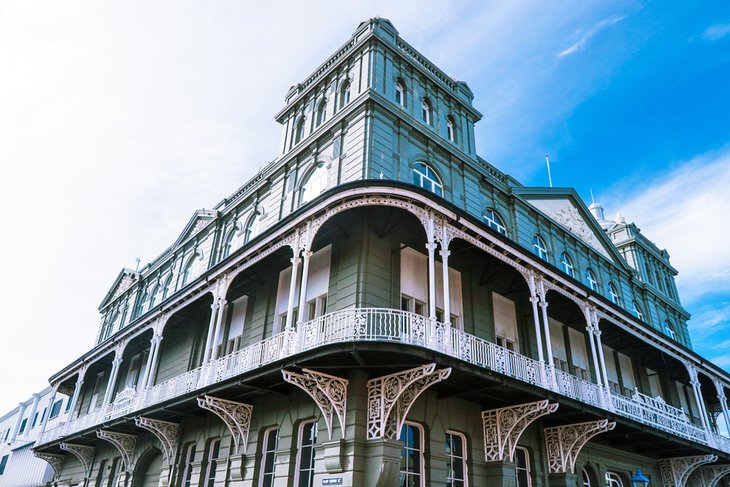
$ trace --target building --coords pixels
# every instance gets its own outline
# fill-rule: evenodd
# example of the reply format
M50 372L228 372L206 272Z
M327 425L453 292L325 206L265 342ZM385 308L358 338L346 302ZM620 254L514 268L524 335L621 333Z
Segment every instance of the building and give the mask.
M60 395L53 397L52 388L48 387L20 404L15 408L0 418L0 487L23 487L45 485L53 479L54 471L48 463L34 456L32 449L41 431L45 428L54 428L66 420L70 399Z
M44 432L33 451L55 467L55 485L298 486L331 485L378 486L628 486L639 467L655 486L715 485L730 469L727 393L730 375L692 351L687 328L688 313L680 305L669 257L630 223L606 220L598 203L587 207L572 188L525 187L477 155L473 128L480 118L468 86L449 77L406 42L388 20L377 18L360 23L353 36L307 78L291 88L276 119L282 126L281 154L255 177L210 210L197 210L172 246L138 271L123 268L100 305L101 325L92 349L49 379L54 390L72 396L69 420Z

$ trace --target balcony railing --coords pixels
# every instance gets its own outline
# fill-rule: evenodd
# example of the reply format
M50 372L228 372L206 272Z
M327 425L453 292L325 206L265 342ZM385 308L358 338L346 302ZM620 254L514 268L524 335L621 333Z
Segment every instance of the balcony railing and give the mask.
M390 342L414 345L445 353L482 368L540 387L553 390L562 395L690 440L730 453L730 439L693 424L682 410L666 404L661 398L652 398L637 392L630 398L619 394L478 337L410 312L388 309L356 308L333 312L263 340L148 388L140 390L128 389L119 393L113 403L48 430L39 437L37 445L53 441L117 418L231 378L274 361L328 344L352 342Z

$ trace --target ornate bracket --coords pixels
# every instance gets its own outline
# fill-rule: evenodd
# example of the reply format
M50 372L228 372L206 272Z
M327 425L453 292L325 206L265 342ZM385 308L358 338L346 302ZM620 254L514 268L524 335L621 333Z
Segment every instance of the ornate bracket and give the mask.
M36 457L47 462L53 468L54 472L54 478L57 477L63 464L65 459L64 455L37 452L33 452Z
M371 439L384 438L397 439L408 412L415 401L428 387L449 377L452 368L447 368L435 371L436 364L432 363L401 372L373 379L368 381L368 415L367 438Z
M601 433L613 430L616 424L605 419L595 421L558 426L544 429L548 461L549 473L575 473L575 461L580 451L589 440Z
M666 487L685 487L687 480L695 469L702 465L716 461L718 457L715 455L709 454L705 455L678 457L663 459L659 460L663 484Z
M517 443L524 430L534 421L538 418L554 412L558 409L559 403L549 404L548 400L540 401L491 410L482 411L482 417L484 437L485 460L489 462L494 461L512 460Z
M162 445L162 450L164 458L164 465L170 465L174 462L176 451L178 437L180 429L180 425L176 423L148 418L142 417L135 417L135 425L150 432L155 435Z
M234 441L235 449L237 453L242 444L244 454L246 449L253 406L246 404L222 399L207 395L197 398L198 406L214 413L225 423L229 430Z
M68 451L76 457L83 466L85 474L85 478L89 478L91 473L91 468L95 450L95 448L90 446L81 445L66 443L61 443L60 446L61 450Z
M329 434L329 439L332 440L332 425L333 413L337 414L341 430L341 436L345 438L345 420L348 380L327 374L308 369L303 369L303 374L282 370L282 374L285 381L294 385L305 391L315 402L320 409L325 419Z
M125 469L129 471L132 469L132 456L136 443L137 436L133 435L109 431L110 430L97 430L96 434L98 438L105 440L113 444L121 454Z
M711 466L702 466L697 468L689 477L687 483L689 486L706 487L712 487L716 486L720 479L730 473L730 465L715 465Z

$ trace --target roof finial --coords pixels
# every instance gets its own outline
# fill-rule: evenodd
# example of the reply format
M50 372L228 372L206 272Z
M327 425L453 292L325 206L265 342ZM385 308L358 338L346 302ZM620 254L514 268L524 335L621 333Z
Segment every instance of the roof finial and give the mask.
M592 189L593 188L589 188L590 193L591 197L592 204L595 204L595 200L594 195Z

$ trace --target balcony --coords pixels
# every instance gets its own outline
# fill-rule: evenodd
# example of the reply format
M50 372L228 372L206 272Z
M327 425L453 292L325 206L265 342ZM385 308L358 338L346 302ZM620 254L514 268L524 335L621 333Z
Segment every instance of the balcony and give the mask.
M689 440L730 453L730 439L693 424L683 411L664 402L660 397L652 398L636 391L632 397L624 396L483 339L413 313L389 309L361 308L336 311L302 324L296 329L285 331L215 360L161 383L142 390L128 389L120 392L112 404L48 430L39 437L37 444L42 445L164 402L234 377L272 362L329 344L356 342L390 342L418 346L447 354L474 365L541 388L552 390L561 395Z

